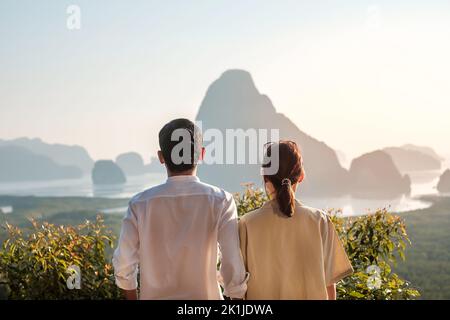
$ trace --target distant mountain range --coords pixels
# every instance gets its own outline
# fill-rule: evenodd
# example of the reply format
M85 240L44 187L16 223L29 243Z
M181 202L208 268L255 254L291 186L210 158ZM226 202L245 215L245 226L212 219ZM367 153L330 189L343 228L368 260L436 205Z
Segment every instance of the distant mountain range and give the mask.
M143 174L147 171L146 170L142 156L136 152L130 152L126 153L123 153L116 157L116 163L123 171L127 176L139 175Z
M0 146L0 181L3 182L29 181L44 180L69 179L80 178L83 173L77 166L65 166L58 164L48 157L36 154L23 147L8 145L6 146Z
M447 169L440 177L437 187L437 190L441 193L450 193L450 169Z
M422 171L429 170L440 170L442 162L441 157L435 154L433 150L428 148L418 147L411 145L407 145L400 147L392 147L384 148L383 151L389 154L392 158L394 162L398 169L402 172Z
M87 174L91 174L94 166L94 161L83 147L74 145L54 144L47 143L38 138L31 139L24 137L10 140L0 140L0 182L31 181L41 180L68 179L77 179ZM137 175L152 172L163 172L164 168L156 158L152 158L150 164L144 164L142 157L138 153L132 152L119 155L116 160L117 164L126 175ZM101 165L101 170L105 165Z
M154 172L162 172L165 170L163 165L159 163L156 158L152 158L149 164L145 164L140 154L136 152L127 152L117 156L115 162L111 160L99 160L95 162L94 167L91 174L92 180L95 185L112 185L123 184L127 181L126 176L136 176Z
M351 194L356 197L365 198L386 198L395 197L404 194L409 194L411 190L411 183L409 175L402 175L399 171L390 155L383 151L378 150L370 153L365 154L353 160L351 164L349 172L350 176L350 184Z
M162 173L160 172L165 172L165 168L159 161L156 157L152 157L149 164L144 164L144 160L140 154L136 152L127 152L117 156L116 161L117 165L122 169L127 176L141 175L147 173L157 172Z
M90 173L94 163L93 159L89 155L87 151L83 147L74 145L72 146L61 144L51 144L43 142L41 139L37 138L33 139L25 138L17 138L19 139L7 140L0 140L0 147L5 146L17 146L26 149L36 155L40 155L52 160L57 164L64 166L74 166L79 168L85 173Z
M94 167L91 174L92 182L96 185L108 185L123 184L127 181L125 174L121 168L117 164L111 160L99 160L95 162Z
M430 156L431 157L441 162L445 160L445 158L440 155L436 153L436 151L429 147L423 146L419 146L411 144L406 144L401 147L403 149L417 151Z
M277 112L269 98L257 90L250 73L243 70L228 70L212 83L208 89L199 109L196 120L201 121L203 130L212 129L218 129L225 138L227 129L278 129L281 139L295 140L301 148L303 154L306 177L300 188L302 194L317 196L323 196L351 194L355 196L365 196L369 195L389 197L410 192L410 181L408 176L402 176L401 171L434 169L438 167L437 155L432 149L410 145L399 148L391 148L366 154L354 160L349 170L344 169L340 163L337 153L325 143L314 138L302 131L286 116ZM261 179L259 165L223 164L203 164L199 169L199 175L203 180L220 186L231 191L240 191L242 182L253 182L261 185ZM406 153L409 160L403 159ZM344 158L340 153L341 162Z
M316 196L351 195L364 197L369 196L396 196L409 191L410 187L409 177L401 174L406 172L422 170L437 170L441 168L442 158L431 148L412 145L406 145L399 147L391 147L365 154L353 160L348 171L342 166L335 151L325 143L308 135L283 114L277 112L268 96L260 93L256 87L250 74L243 70L228 70L210 85L200 106L196 120L201 121L203 131L210 129L218 130L226 138L226 129L266 129L270 137L270 129L278 129L281 139L295 140L299 145L303 154L306 177L299 190L302 194ZM89 172L98 183L108 183L111 179L115 183L122 183L126 180L125 176L139 175L150 172L164 172L164 168L156 158L152 158L149 164L145 164L141 156L135 152L130 152L119 155L115 161L97 161L96 171L92 172L94 161L83 147L58 144L49 144L39 139L20 138L12 140L0 140L0 182L6 182L30 180L44 180L77 178ZM199 175L203 180L233 192L242 190L242 183L252 182L261 185L260 164L204 164L199 167ZM346 162L345 156L341 151L338 156L342 162ZM222 158L227 159L226 147ZM207 150L209 142L205 140ZM110 179L109 174L115 177Z
M322 142L304 133L289 119L284 115L276 111L270 99L265 95L259 93L250 74L242 70L228 70L220 78L212 83L208 89L201 105L196 119L202 122L202 130L213 128L220 130L225 137L225 129L263 129L267 130L278 129L280 133L280 138L293 140L297 142L302 149L306 171L305 181L301 188L303 193L312 194L344 194L348 192L349 180L348 172L340 164L334 150ZM240 191L242 182L261 183L260 165L221 164L209 165L203 164L199 169L199 176L206 181L223 187L231 191Z

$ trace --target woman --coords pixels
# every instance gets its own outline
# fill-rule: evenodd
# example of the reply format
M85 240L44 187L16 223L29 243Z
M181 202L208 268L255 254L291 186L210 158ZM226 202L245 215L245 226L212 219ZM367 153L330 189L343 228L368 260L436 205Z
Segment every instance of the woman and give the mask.
M295 142L289 141L281 141L269 145L266 151L266 159L270 159L278 151L279 166L276 175L269 171L270 162L261 169L264 180L266 192L270 200L259 209L245 215L240 221L240 237L242 253L247 270L250 274L246 299L336 299L336 289L335 285L339 280L354 272L333 225L328 216L320 210L305 206L295 198L295 191L304 178L304 171L301 154Z

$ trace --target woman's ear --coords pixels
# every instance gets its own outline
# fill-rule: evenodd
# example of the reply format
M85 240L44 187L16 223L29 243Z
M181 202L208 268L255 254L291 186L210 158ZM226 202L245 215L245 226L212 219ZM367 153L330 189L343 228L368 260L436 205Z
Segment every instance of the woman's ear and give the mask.
M300 183L304 180L305 174L305 170L304 172L303 168L300 176L298 180L298 183Z
M271 195L275 193L276 192L275 188L272 183L268 180L266 181L264 181L265 191L266 189L266 194L268 195L269 199L271 199Z
M157 152L158 158L161 164L164 164L165 162L162 152L163 151L158 150L160 151Z

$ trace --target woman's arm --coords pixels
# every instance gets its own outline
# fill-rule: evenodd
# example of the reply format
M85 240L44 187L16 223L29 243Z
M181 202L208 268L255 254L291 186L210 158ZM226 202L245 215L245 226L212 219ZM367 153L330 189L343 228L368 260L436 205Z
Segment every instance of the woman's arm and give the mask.
M336 284L333 284L327 287L328 300L336 300Z
M137 290L122 290L123 293L126 300L138 300Z

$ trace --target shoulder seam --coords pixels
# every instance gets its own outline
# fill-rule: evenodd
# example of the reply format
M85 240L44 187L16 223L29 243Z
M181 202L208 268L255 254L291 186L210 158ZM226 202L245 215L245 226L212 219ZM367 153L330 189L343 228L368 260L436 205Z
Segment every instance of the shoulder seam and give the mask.
M169 195L159 195L151 196L145 199L140 200L136 199L135 200L131 199L130 202L131 203L137 203L144 202L148 201L152 199L163 198L175 198L181 196L197 196L202 195L207 196L211 196L225 200L227 199L226 196L221 195L213 193L181 193L183 194Z

